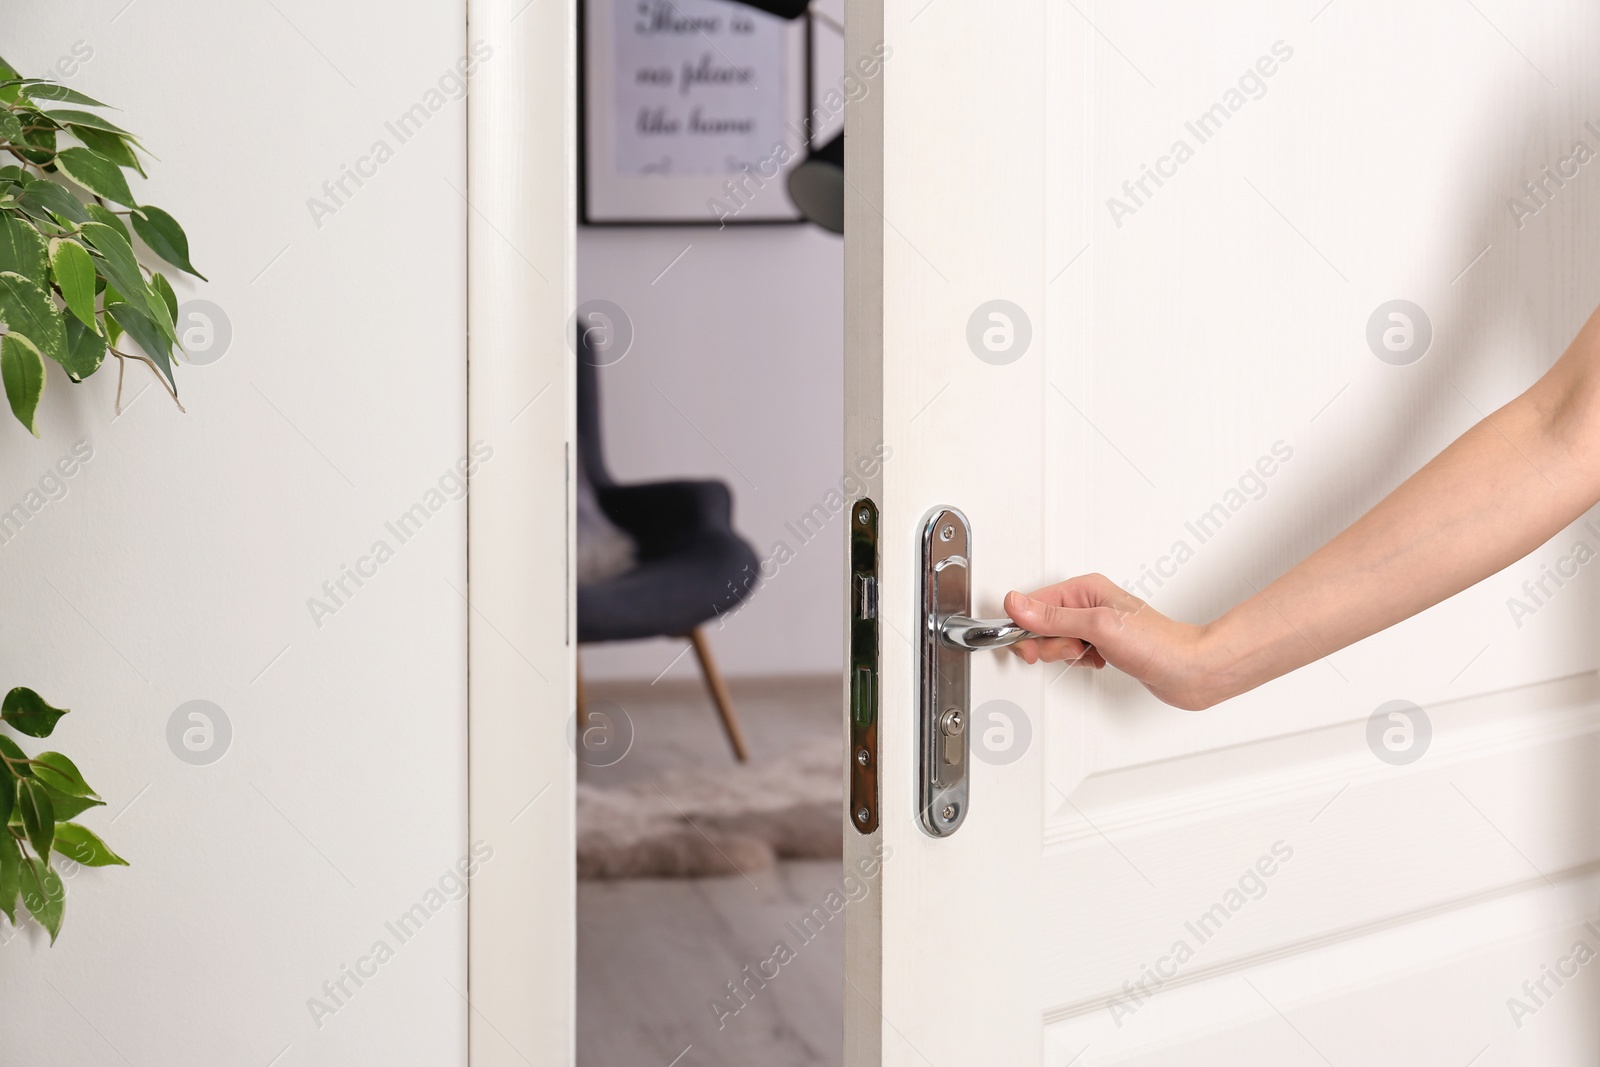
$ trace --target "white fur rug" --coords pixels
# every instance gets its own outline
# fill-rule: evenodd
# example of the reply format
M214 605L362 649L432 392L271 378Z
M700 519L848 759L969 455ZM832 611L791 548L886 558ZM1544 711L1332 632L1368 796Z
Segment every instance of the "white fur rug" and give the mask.
M604 788L578 783L576 802L578 878L583 879L726 876L769 868L780 858L830 858L842 855L843 791L840 746L834 741L803 748L782 760L669 772L650 781L621 788Z

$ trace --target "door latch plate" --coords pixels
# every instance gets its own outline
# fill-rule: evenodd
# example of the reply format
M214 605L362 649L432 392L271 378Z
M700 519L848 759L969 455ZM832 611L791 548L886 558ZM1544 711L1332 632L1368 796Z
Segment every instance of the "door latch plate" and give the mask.
M849 699L850 707L849 820L859 833L873 833L879 826L878 774L879 664L878 574L878 511L873 501L863 498L851 504L850 577L850 658Z

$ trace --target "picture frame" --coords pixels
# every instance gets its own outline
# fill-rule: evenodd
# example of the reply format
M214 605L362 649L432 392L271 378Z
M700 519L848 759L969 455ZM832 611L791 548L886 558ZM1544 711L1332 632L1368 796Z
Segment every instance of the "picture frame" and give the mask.
M802 161L810 147L806 132L812 76L812 26L809 18L783 20L731 0L579 0L579 223L588 226L674 226L791 225L805 222L786 190L787 172Z

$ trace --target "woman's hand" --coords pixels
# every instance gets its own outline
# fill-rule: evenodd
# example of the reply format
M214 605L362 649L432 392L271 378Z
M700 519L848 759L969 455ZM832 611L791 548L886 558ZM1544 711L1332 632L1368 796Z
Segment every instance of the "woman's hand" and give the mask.
M1167 618L1098 573L1073 578L1026 595L1013 591L1006 596L1004 608L1015 622L1044 637L1015 644L1011 650L1029 663L1065 661L1098 669L1108 664L1137 679L1154 695L1168 704L1188 710L1201 710L1232 694L1217 689L1214 672L1207 670L1202 646L1208 628L1181 623Z

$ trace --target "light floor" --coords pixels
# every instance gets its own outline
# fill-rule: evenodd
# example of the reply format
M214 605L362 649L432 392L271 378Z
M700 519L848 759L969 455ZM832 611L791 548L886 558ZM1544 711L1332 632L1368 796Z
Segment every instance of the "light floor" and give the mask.
M838 861L799 861L745 877L578 883L578 961L577 1060L579 1067L806 1067L841 1063L843 962L842 921L804 943L788 926L840 883ZM696 684L664 681L656 685L589 683L589 700L613 702L633 723L634 741L625 758L609 768L579 766L579 779L599 786L641 781L674 767L732 765L732 757L708 694ZM772 758L799 742L840 735L840 680L829 677L729 682L753 761ZM745 966L754 973L781 939L795 954L764 987L749 980L746 1004L730 997L725 982L746 980ZM713 999L739 1011L714 1012Z

